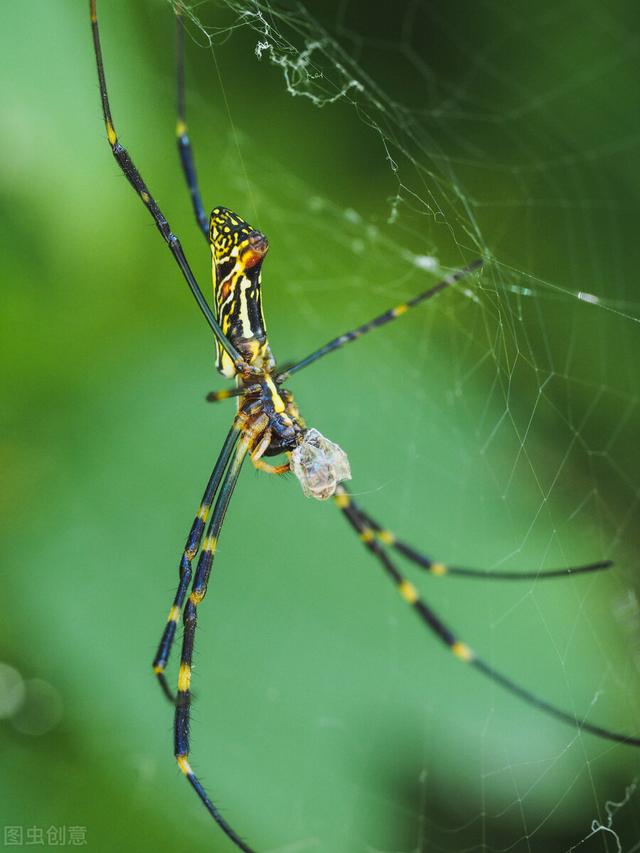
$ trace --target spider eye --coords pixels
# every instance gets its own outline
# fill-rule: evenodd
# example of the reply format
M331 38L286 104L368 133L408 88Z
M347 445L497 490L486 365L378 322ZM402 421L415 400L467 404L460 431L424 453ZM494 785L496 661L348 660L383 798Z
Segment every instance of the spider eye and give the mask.
M351 479L350 465L346 453L336 444L327 439L317 429L309 429L304 434L302 441L292 453L290 461L291 469L300 482L304 494L308 497L314 497L319 500L325 500L333 496L340 482Z

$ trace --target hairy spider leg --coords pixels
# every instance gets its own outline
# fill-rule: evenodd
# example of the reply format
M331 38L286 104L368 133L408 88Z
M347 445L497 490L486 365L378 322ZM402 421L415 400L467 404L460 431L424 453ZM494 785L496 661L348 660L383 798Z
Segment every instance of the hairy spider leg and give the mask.
M277 379L279 383L285 382L288 377L311 364L320 358L359 338L363 335L371 331L397 319L410 309L430 299L438 293L465 278L482 266L482 259L476 259L471 263L447 276L434 286L407 301L396 306L362 325L335 338L300 361L288 367L278 375Z
M459 660L472 666L492 681L518 697L528 704L581 731L585 731L604 739L633 746L640 747L640 738L610 730L580 719L548 702L515 682L489 665L451 631L421 597L417 589L400 571L384 549L384 545L378 538L374 529L370 527L354 505L349 494L343 487L334 498L336 504L368 550L377 558L405 601L411 606L428 629L440 639Z
M185 605L183 615L184 627L174 725L174 752L177 763L208 811L226 835L242 850L251 853L251 850L224 819L193 772L189 763L190 739L191 676L193 651L197 621L197 608L205 596L220 533L226 512L244 461L258 437L268 425L268 416L259 414L252 425L245 428L223 481L217 498L199 559L190 594Z
M356 503L346 487L342 483L336 491L336 495L347 495L351 506L374 533L380 542L395 549L406 558L435 576L449 575L477 579L506 580L539 580L584 574L609 569L614 565L612 560L603 560L575 567L525 572L515 571L485 570L448 565L430 558L396 537L394 533L379 524Z
M200 548L205 527L214 498L239 437L245 418L239 415L235 421L226 438L208 482L197 513L189 533L179 565L179 583L157 651L153 661L153 670L157 677L163 691L170 701L175 702L175 697L167 682L165 671L169 659L186 594L192 575L192 562Z
M189 189L196 222L208 243L209 237L209 218L204 209L198 184L194 158L188 133L186 117L185 81L184 66L184 22L180 8L176 6L176 59L177 81L177 114L176 133L178 150L185 178Z
M239 372L247 371L248 367L236 349L224 334L194 277L178 238L172 231L167 220L161 211L125 148L119 143L112 119L106 84L96 9L96 0L89 0L93 40L99 83L103 115L108 141L114 157L125 176L138 195L153 218L156 225L181 270L198 305L214 334L218 343L225 351Z

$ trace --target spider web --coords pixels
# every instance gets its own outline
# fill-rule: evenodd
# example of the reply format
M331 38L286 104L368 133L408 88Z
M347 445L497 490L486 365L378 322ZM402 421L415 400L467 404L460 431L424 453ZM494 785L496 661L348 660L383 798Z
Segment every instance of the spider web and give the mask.
M366 12L355 0L320 6L227 0L225 12L209 3L187 5L189 51L208 74L206 85L189 84L198 167L206 174L203 112L224 129L221 158L240 211L264 227L272 241L266 308L275 350L283 358L296 357L436 282L438 273L482 256L483 275L300 375L292 386L308 420L350 450L356 495L370 512L412 543L451 563L509 570L573 565L604 557L616 560L614 573L584 578L512 585L434 580L402 567L438 611L492 665L579 717L631 733L639 732L640 626L636 569L640 480L637 447L639 401L640 305L635 288L637 192L630 179L640 137L632 91L639 46L628 8L601 3L539 5L526 11L491 2L442 8L420 0ZM278 498L280 513L264 512L265 529L293 517L308 537L308 551L265 544L260 571L249 570L248 610L262 610L253 635L249 620L236 666L245 669L268 633L270 662L239 691L260 719L248 721L238 754L252 753L255 764L238 769L237 788L215 778L240 826L249 772L254 809L245 832L256 845L275 850L640 850L639 753L574 731L523 705L447 656L406 611L337 519L276 485L251 483L252 490ZM201 767L215 767L216 753L205 734L213 688L203 688L196 726ZM281 648L287 641L269 624L282 619L309 655L303 668ZM289 610L286 594L272 594L263 566L294 592L314 599ZM219 664L198 659L201 679L220 680ZM274 738L282 767L258 743ZM282 113L296 129L294 135L277 133ZM257 561L248 543L241 545L243 565ZM243 66L242 89L235 80L234 66Z

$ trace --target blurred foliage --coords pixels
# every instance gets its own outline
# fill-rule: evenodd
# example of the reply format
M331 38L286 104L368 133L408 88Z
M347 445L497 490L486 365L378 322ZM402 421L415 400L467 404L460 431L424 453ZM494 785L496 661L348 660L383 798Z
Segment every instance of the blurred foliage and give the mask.
M195 4L203 24L220 29L211 52L201 31L190 26L188 79L190 126L205 203L231 206L267 233L273 246L265 267L265 306L274 349L283 361L306 352L436 281L406 258L433 255L451 267L482 252L497 259L469 289L459 289L299 375L291 384L307 420L350 451L356 493L372 514L444 561L509 569L577 563L607 555L618 563L612 575L518 586L417 578L428 600L493 664L550 700L605 726L639 732L637 556L640 305L637 295L638 150L637 6L623 3L435 4L408 1L395 4L317 3L317 26L336 39L389 100L377 132L345 98L323 108L287 93L280 70L254 54L257 35L230 10L212 3ZM174 589L179 551L231 417L232 405L207 406L203 395L223 384L213 368L211 339L153 225L114 164L104 139L86 3L36 1L3 9L2 338L6 362L2 404L3 612L0 659L27 678L48 682L56 696L0 722L2 825L84 825L91 851L229 850L172 762L171 713L151 677L150 665ZM408 611L333 508L304 501L295 482L245 471L228 516L196 644L193 764L232 823L260 850L617 850L613 835L600 831L580 845L640 772L638 752L578 734L526 707L448 657ZM173 18L168 2L100 3L103 48L116 127L182 242L203 287L210 278L209 257L193 221L174 146ZM638 793L612 819L626 850L640 841ZM452 205L439 216L425 213L434 186ZM287 27L296 7L286 3L270 21ZM598 295L600 306L577 299L579 291ZM387 220L399 193L398 221Z

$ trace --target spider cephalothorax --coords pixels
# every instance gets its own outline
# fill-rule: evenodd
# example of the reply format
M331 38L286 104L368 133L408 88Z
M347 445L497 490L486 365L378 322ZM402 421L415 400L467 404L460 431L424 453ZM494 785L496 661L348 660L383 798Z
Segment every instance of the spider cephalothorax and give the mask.
M267 473L280 474L292 471L298 479L305 496L323 500L334 496L340 483L352 478L347 454L338 445L326 438L316 429L308 429L300 415L291 393L283 389L278 391L270 375L266 374L262 377L253 377L254 383L245 389L247 393L239 400L239 416L245 419L246 428L257 423L255 446L251 454L254 465ZM262 456L274 456L286 453L287 462L276 467L263 461Z

